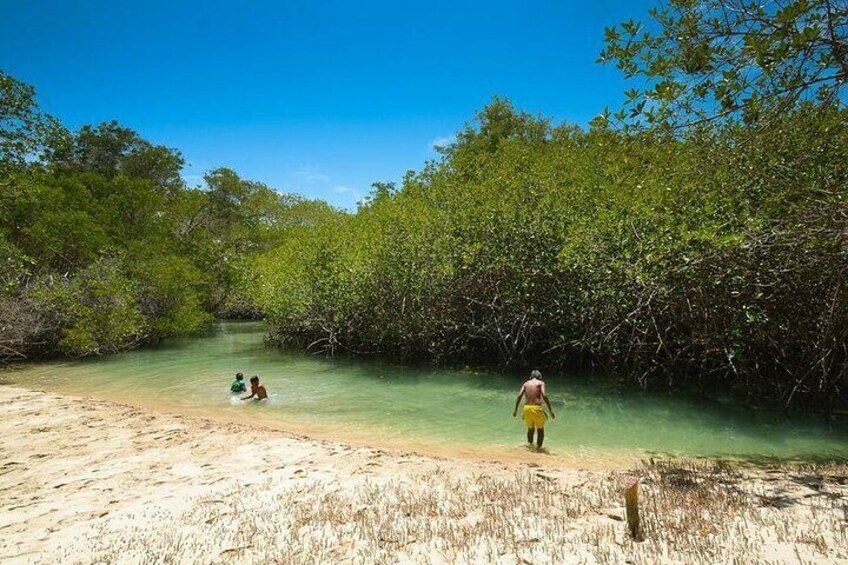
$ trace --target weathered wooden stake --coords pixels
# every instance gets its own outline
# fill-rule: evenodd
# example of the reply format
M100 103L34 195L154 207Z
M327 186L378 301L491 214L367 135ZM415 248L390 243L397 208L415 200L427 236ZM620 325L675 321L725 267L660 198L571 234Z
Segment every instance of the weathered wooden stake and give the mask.
M629 530L632 537L635 541L642 541L642 536L638 504L638 478L632 478L626 483L625 490L626 518Z

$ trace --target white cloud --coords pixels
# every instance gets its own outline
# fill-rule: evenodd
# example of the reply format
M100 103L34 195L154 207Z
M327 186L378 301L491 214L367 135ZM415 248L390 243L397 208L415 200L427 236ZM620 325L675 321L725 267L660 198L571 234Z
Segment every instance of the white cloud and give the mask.
M307 183L326 182L330 180L329 176L312 167L304 167L291 173L292 176Z
M441 136L434 139L428 144L428 150L434 151L439 147L445 147L457 141L455 135L451 135L449 136Z
M346 208L350 210L354 210L359 202L363 199L363 193L358 189L343 185L337 185L332 188L332 193L337 196L330 199L331 203Z

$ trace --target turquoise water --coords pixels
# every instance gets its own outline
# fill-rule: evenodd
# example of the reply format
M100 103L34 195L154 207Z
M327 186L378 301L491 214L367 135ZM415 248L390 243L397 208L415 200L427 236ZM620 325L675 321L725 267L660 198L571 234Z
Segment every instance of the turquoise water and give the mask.
M92 360L32 364L10 374L13 382L54 391L72 393L244 423L257 422L299 432L380 446L397 446L498 457L524 454L524 424L510 416L522 376L427 367L411 367L366 361L336 360L264 348L262 323L223 322L204 336L172 341L160 346ZM547 425L546 446L551 454L573 459L590 459L624 455L643 456L647 453L700 456L807 458L848 458L848 428L828 428L818 419L787 419L775 413L751 411L732 402L646 392L582 376L550 374L545 377L557 417ZM260 375L272 399L266 404L233 404L228 388L236 371Z

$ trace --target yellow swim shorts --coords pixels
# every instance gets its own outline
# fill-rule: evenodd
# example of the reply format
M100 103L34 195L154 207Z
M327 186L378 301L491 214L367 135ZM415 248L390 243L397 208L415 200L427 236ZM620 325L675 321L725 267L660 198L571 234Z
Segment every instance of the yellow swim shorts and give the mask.
M523 410L523 418L528 427L531 428L543 429L547 417L545 412L541 405L524 405Z

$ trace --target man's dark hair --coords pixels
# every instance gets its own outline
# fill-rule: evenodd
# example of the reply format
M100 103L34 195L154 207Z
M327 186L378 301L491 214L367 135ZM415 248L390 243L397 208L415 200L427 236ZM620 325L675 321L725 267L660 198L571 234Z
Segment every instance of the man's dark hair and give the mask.
M243 380L244 376L243 373L239 372L236 375L236 379L239 380Z
M533 378L540 379L541 381L542 376L541 372L537 370L533 370L531 373L531 378Z
M250 380L251 383L257 382L259 381L259 377L256 375L255 375L251 377Z

